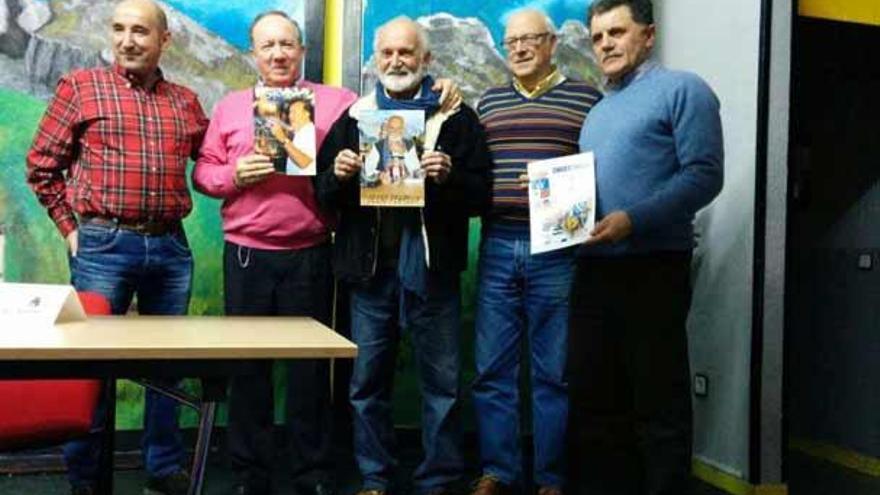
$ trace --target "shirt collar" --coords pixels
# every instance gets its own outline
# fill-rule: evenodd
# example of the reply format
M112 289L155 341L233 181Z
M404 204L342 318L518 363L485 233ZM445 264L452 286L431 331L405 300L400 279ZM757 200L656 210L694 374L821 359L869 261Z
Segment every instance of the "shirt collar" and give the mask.
M124 79L128 87L142 87L142 82L141 78L129 72L124 68L115 62L112 67L113 71ZM146 90L155 90L164 79L164 75L161 69L157 67L156 72L158 76L150 88L143 88Z
M660 65L654 60L649 58L644 61L637 67L619 81L616 83L610 83L606 77L605 84L608 93L615 93L621 91Z
M559 84L565 81L565 76L560 72L556 66L553 66L550 74L536 84L536 85L531 91L525 88L515 76L513 79L513 85L515 90L523 96L528 99L538 98Z

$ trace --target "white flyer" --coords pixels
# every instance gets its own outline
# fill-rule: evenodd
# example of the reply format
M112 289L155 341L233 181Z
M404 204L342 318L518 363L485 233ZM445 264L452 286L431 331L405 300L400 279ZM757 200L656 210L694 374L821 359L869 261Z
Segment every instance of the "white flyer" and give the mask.
M536 254L564 248L582 243L589 238L595 222L596 189L595 184L595 162L593 153L590 152L528 163L530 226L530 237L531 253Z

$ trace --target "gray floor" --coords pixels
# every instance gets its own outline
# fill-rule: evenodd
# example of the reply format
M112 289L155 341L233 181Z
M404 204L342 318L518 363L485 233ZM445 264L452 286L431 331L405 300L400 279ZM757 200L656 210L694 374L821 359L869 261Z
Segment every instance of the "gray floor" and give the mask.
M19 469L50 468L54 466L57 472L37 474L33 473L0 476L0 495L60 495L67 494L69 489L64 474L57 471L60 467L56 456L54 461L37 461L35 466L24 465L7 457L0 457L0 472L4 471L12 464L17 464ZM216 450L212 454L207 473L204 495L228 495L233 480L230 472L222 461L224 455ZM132 453L123 457L121 464L130 465L127 469L117 470L114 478L115 494L124 495L140 495L145 475L140 469L129 467L137 464L137 455ZM356 468L349 453L339 452L338 459L339 468L336 480L342 495L351 495L359 489L359 480ZM405 484L406 474L411 471L418 459L418 452L414 449L407 449L401 456L401 484ZM723 492L700 482L696 482L697 488L693 495L725 495ZM472 480L476 475L476 456L475 449L468 449L466 461L470 469L467 478ZM274 493L284 495L293 494L292 484L281 476L277 476L281 480ZM467 493L468 487L466 482L459 487L459 493ZM49 450L48 455L56 453Z

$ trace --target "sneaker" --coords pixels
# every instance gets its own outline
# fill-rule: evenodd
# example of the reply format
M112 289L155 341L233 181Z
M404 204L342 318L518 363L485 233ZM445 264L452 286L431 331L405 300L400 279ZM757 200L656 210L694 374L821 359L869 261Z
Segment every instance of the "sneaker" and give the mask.
M504 483L498 478L496 476L485 474L475 481L470 495L511 495L512 492L510 486Z
M179 470L163 477L148 477L143 490L143 495L187 495L190 484L190 478L189 473L183 470Z
M537 495L562 495L562 491L559 487L553 486L540 486L537 492Z
M387 493L385 490L371 489L367 490L361 490L355 495L386 495Z

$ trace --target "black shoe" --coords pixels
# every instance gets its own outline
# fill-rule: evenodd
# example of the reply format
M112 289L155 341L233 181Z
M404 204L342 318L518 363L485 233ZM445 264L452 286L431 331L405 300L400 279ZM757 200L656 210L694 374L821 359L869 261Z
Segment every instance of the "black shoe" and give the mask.
M183 470L179 470L171 474L163 477L148 477L143 490L143 495L187 495L190 484L190 478L189 473Z
M94 495L95 491L93 486L88 485L83 486L79 486L71 487L70 495Z

